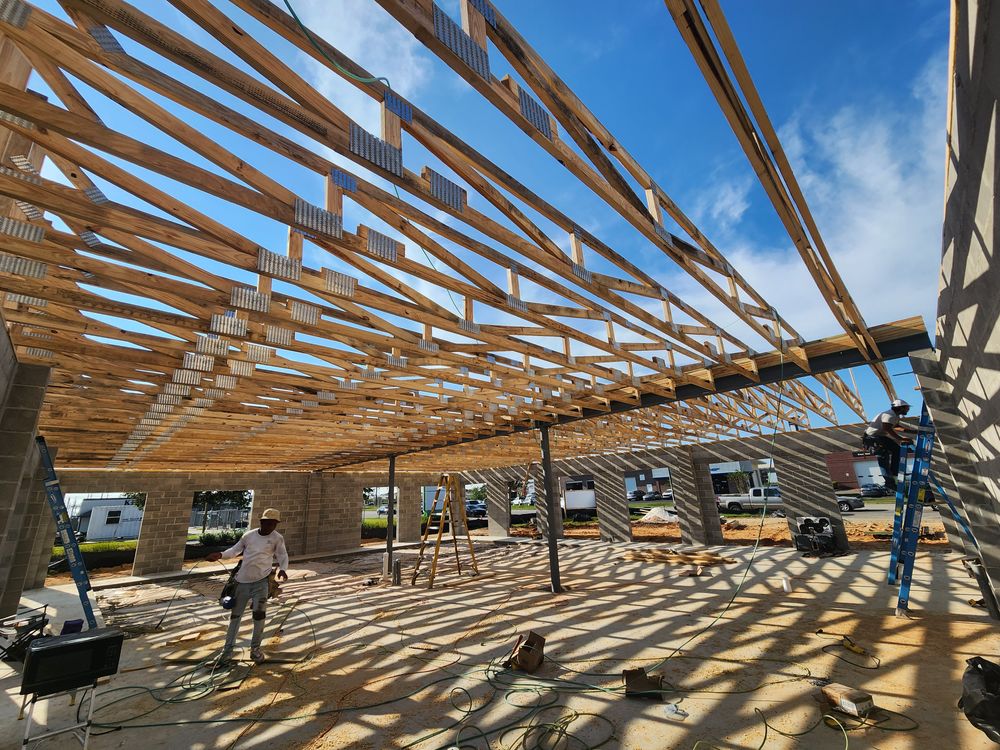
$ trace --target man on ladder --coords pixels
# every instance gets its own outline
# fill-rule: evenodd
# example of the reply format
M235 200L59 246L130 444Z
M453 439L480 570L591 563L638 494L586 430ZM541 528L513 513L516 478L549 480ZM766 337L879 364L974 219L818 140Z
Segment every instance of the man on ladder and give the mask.
M900 418L908 415L910 404L900 399L892 401L890 408L880 413L871 420L862 437L862 443L865 449L875 453L885 480L885 485L888 489L896 490L900 458L900 446L908 441L901 433L917 433L916 429L900 425Z

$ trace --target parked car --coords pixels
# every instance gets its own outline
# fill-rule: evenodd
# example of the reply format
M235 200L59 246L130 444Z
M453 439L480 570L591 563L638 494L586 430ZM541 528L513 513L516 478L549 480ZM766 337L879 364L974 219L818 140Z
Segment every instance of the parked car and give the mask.
M778 487L754 487L746 494L725 494L715 497L719 511L726 511L738 513L748 510L756 510L764 508L766 503L767 508L777 510L783 508L780 491Z
M873 498L891 496L895 493L884 485L875 483L865 484L861 486L861 496Z
M626 497L628 502L641 502L643 499L644 491L640 489L636 489L628 492Z
M388 514L388 504L384 504L379 506L377 510L377 515L381 516Z
M660 492L654 490L645 493L642 498L643 502L659 502L664 499Z
M470 518L484 518L488 515L486 503L472 501L466 503L466 515Z
M859 510L865 506L863 499L859 496L850 495L850 496L842 495L837 497L838 505L841 512L849 512Z

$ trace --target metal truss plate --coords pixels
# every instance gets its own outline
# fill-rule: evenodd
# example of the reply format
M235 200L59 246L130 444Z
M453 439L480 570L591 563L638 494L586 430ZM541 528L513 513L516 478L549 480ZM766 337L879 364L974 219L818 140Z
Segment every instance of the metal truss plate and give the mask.
M506 294L506 303L509 308L526 313L528 312L528 306L527 302L510 294Z
M253 362L265 363L271 359L276 351L271 347L253 343L247 343L244 345L246 357Z
M341 216L296 197L294 209L294 219L296 223L309 229L318 234L340 239L343 235L343 224Z
M538 130L548 139L552 141L552 134L551 125L548 114L542 106L522 88L519 91L519 102L521 114Z
M210 329L213 333L244 337L248 334L248 325L246 320L227 314L219 314L217 313L212 315L210 323Z
M265 313L269 311L270 303L270 295L259 292L251 288L242 286L236 286L232 289L230 304L236 307L253 311Z
M390 90L385 90L383 101L386 109L395 114L403 121L411 124L413 115L411 105L400 97Z
M396 262L398 257L403 256L403 244L386 235L368 228L367 235L367 249L369 253L390 262Z
M497 28L495 11L489 0L469 0L469 4L481 13L488 24L493 27Z
M9 218L0 218L0 234L7 235L12 237L30 242L38 243L42 241L45 233L43 227Z
M117 39L107 27L102 25L96 25L88 28L87 31L98 44L103 51L109 53L119 53L123 54L126 52Z
M354 297L357 285L357 279L348 275L337 272L331 269L323 268L324 282L326 290L343 297Z
M47 300L23 294L8 292L6 295L6 301L39 307L43 307L47 306Z
M299 280L301 277L302 265L301 261L270 251L262 247L258 247L258 258L257 267L259 271L268 275L289 280Z
M467 332L476 334L480 333L480 327L478 324L463 318L458 320L460 329Z
M0 166L0 173L22 181L37 185L42 185L42 181L33 168L29 169L14 169L4 166ZM29 162L28 166L31 166Z
M31 7L26 3L21 0L0 0L0 22L6 23L17 28L24 28L31 13Z
M25 258L0 252L0 272L24 276L39 279L45 278L47 266L44 262Z
M572 273L586 283L593 283L593 277L592 272L581 265L573 262L572 267Z
M350 151L389 172L398 176L402 176L402 159L401 150L366 131L355 123L351 121L349 144Z
M290 310L291 317L294 321L310 325L318 325L320 309L316 306L294 300L292 300Z
M217 356L227 356L230 346L230 340L212 335L199 335L196 342L196 352L203 354Z
M292 345L294 336L294 332L290 329L270 325L266 325L265 330L265 338L267 343L287 347Z
M357 182L354 176L339 169L335 168L331 170L330 176L333 184L342 189L351 192L357 192Z
M172 380L175 383L179 383L189 385L198 385L201 381L202 377L202 373L194 370L177 368L173 371Z
M439 40L479 75L486 80L490 81L489 59L486 50L478 46L473 39L436 4L433 5L433 20L435 35Z
M15 204L22 213L31 221L40 221L44 219L44 214L39 208L32 204L19 200L14 200Z
M254 373L256 367L254 363L242 360L237 360L231 359L226 361L233 375L241 377L251 377Z
M208 372L214 368L215 360L213 356L206 354L194 353L185 351L183 359L183 367L186 369Z
M467 192L457 184L442 175L427 167L430 190L433 197L460 212L464 210L467 200Z

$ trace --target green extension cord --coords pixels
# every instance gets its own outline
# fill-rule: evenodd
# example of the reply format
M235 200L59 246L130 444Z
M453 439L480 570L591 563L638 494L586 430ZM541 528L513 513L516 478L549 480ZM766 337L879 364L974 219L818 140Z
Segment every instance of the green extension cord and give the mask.
M300 29L314 48L331 64L346 77L361 83L368 83L383 82L385 86L391 90L391 86L389 80L385 77L364 77L353 74L328 55L318 43L310 32L300 19L289 0L284 0L284 4Z

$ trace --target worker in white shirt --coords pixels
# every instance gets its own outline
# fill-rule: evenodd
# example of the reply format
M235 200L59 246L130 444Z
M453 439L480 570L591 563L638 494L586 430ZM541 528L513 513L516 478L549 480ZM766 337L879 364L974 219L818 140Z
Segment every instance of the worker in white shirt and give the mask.
M909 440L902 433L917 433L915 429L900 425L900 418L907 415L910 407L908 403L900 399L895 399L889 409L880 413L871 420L864 433L862 443L865 448L875 453L885 478L885 486L892 490L896 489L900 458L900 446Z
M280 521L280 511L270 507L262 513L259 528L246 532L237 543L227 550L210 554L206 559L211 562L224 558L232 558L242 555L242 563L235 576L236 588L230 622L222 654L219 658L220 664L231 659L242 617L248 603L251 605L253 624L250 655L254 662L262 662L266 658L261 648L266 612L266 601L268 597L268 578L276 559L278 565L277 580L282 581L287 580L288 556L283 537L275 530Z

